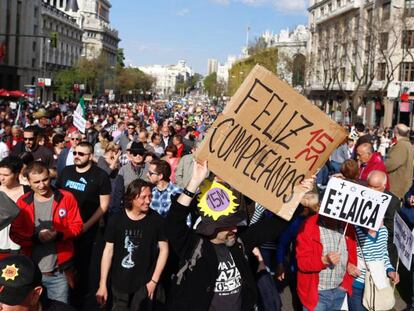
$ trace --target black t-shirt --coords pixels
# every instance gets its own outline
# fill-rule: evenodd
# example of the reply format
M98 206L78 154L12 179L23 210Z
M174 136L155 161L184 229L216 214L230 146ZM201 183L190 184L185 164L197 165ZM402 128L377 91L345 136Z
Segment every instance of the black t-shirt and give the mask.
M45 299L43 300L42 301L42 310L45 311L75 311L77 310L73 307L69 305L55 300Z
M214 294L209 311L223 311L232 310L236 311L241 310L241 294L242 282L241 275L236 265L228 247L224 244L215 244L214 246L218 261L218 267L219 273L215 285Z
M112 263L112 284L115 289L121 292L128 293L134 292L150 281L155 268L159 252L158 245L158 241L166 241L164 230L164 219L151 209L143 219L137 221L129 219L125 210L120 213L115 215L110 218L105 232L105 241L114 244L114 249Z
M94 165L86 172L82 173L78 173L75 166L71 165L64 168L61 174L59 175L57 183L58 187L70 191L76 197L83 222L86 222L94 213L100 205L100 195L109 195L111 192L111 184L108 175L100 168Z

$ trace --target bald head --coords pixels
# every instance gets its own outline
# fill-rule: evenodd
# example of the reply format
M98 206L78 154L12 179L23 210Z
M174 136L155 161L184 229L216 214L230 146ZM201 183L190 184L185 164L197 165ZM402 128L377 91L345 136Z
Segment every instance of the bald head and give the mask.
M410 131L409 127L404 124L400 124L402 123L398 124L397 124L394 129L394 133L396 134L397 138L400 137L408 137L410 132Z
M384 172L376 170L375 170L371 172L370 172L368 176L367 183L368 181L368 187L375 190L383 192L385 190L387 181L387 176Z

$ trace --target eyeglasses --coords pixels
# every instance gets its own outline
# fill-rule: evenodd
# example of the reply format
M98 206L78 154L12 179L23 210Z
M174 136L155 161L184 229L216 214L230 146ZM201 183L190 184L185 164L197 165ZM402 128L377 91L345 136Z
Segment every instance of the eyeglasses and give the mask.
M137 151L133 151L129 150L130 154L134 156L141 155L139 156L143 156L145 154L143 152Z
M72 141L77 140L77 141L81 141L81 138L71 138Z
M133 127L128 127L129 130L135 130L135 128Z
M159 175L159 174L154 172L148 171L148 175L150 176L155 175Z
M90 155L90 153L86 153L82 152L73 151L73 155L76 156L78 155L82 157L86 155Z
M34 141L35 138L33 137L24 137L24 141Z

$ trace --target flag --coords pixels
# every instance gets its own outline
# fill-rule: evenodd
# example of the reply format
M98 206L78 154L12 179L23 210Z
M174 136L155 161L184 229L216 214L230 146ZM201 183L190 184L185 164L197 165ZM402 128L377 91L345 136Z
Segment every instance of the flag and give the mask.
M80 99L79 104L82 110L82 114L85 119L86 117L86 108L83 96Z
M0 43L0 62L4 62L3 61L6 55L6 43L3 41L4 42Z

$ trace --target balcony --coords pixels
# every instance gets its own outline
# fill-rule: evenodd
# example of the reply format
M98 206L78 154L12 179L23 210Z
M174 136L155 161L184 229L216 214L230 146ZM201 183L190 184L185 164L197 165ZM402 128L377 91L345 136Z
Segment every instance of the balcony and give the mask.
M339 8L335 8L330 11L324 10L327 11L324 15L317 17L315 17L315 24L320 24L325 22L331 19L339 16L343 14L351 11L360 8L362 0L353 0L352 2L348 2L340 7ZM317 4L310 8L309 7L309 12L310 10L314 10L318 8L323 4L327 3L329 3L324 1Z

